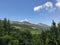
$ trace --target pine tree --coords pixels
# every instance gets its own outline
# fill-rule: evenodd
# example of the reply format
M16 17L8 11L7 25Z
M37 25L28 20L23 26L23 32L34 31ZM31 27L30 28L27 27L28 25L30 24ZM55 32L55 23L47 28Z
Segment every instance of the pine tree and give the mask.
M56 24L53 19L52 23L51 30L56 30Z
M4 30L2 20L0 20L0 36L4 35Z
M57 38L58 45L60 45L60 23L58 23L58 40Z
M4 18L3 23L3 27L5 31L5 33L9 33L6 31L8 31L7 22L7 20L8 19Z
M11 26L10 24L10 20L8 20L7 24L8 30L8 34L10 34Z
M56 43L57 45L57 41L56 41L58 37L58 32L56 24L53 19L51 29L51 37L52 41Z
M0 19L0 31L2 27L2 21Z
M58 29L60 32L60 23L58 23Z

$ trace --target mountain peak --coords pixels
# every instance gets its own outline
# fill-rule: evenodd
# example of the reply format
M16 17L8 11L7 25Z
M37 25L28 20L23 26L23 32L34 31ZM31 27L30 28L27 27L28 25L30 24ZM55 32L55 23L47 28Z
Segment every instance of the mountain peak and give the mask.
M23 24L32 24L30 22L26 21L23 21L19 23Z
M39 24L35 24L39 26L45 26L43 25L47 26L48 26L48 25L41 23L37 23Z

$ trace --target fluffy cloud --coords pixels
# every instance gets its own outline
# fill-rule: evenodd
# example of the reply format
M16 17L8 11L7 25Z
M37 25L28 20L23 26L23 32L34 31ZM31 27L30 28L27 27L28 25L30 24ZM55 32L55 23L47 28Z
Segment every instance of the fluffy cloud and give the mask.
M40 11L38 10L44 9L51 12L52 11L57 10L55 9L60 9L60 0L55 0L56 2L57 3L47 2L44 4L34 7L34 11ZM54 5L56 6L53 6Z
M53 5L52 2L46 2L44 5L44 6L49 7L51 7L52 9Z
M57 2L56 5L56 7L60 8L60 2Z
M20 20L20 22L26 21L30 21L27 19L22 19L24 20Z
M56 7L60 8L60 0L56 0L57 2L56 3Z
M54 11L56 9L54 8L53 7L53 3L51 2L46 2L44 5L45 10L49 11L50 12Z
M43 8L43 6L41 4L40 6L34 7L34 11L37 11Z
M53 6L52 2L46 2L45 4L34 7L34 11L38 11L44 8L47 10L50 8L52 11Z

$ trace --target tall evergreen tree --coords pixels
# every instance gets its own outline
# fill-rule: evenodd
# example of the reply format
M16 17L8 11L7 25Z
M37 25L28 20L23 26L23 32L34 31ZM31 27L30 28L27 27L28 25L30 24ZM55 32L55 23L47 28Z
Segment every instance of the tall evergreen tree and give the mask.
M58 23L58 29L60 32L60 23Z
M51 30L56 30L56 24L53 19L52 23Z
M11 26L10 24L10 20L8 20L7 24L8 30L8 34L10 34Z
M50 33L52 41L56 43L56 45L57 45L57 41L56 41L58 37L58 32L56 24L54 21L53 19L51 29L51 35Z
M0 20L0 36L4 35L4 30L2 20Z
M57 38L58 45L60 45L60 23L58 23L58 40Z
M8 19L4 18L3 22L3 26L6 34L7 32L8 34L7 30L8 30L7 24L7 20Z
M0 19L0 31L2 27L2 21Z

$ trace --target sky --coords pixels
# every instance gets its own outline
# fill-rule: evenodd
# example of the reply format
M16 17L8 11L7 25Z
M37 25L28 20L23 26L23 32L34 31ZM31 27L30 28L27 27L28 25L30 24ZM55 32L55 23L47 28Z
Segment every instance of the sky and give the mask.
M24 21L28 21L32 23L43 23L49 25L51 25L52 20L53 20L57 23L60 22L60 0L0 0L0 19L2 19L6 18L12 21L20 21L20 22Z

